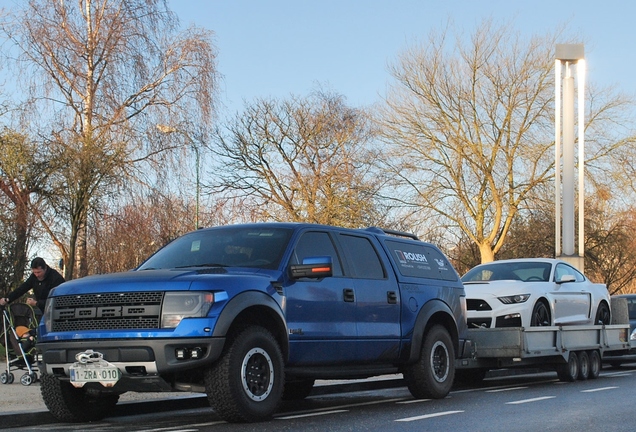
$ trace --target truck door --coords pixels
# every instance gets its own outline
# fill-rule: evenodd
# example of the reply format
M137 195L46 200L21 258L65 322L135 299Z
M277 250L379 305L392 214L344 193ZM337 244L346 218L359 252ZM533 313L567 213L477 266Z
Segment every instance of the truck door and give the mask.
M290 343L290 365L300 365L338 363L345 363L355 360L356 316L355 312L356 300L354 293L354 281L344 275L341 259L328 232L324 231L307 231L302 234L294 248L289 264L302 264L304 259L310 257L331 256L333 265L333 276L320 279L304 279L296 280L285 289L285 307Z
M553 294L555 301L555 325L571 323L584 322L590 318L591 304L591 295L589 291L588 286L583 275L575 269L567 264L560 263L555 267L554 287ZM557 283L564 276L574 276L575 281Z
M348 264L347 268L354 280L356 307L356 317L358 360L363 361L391 360L397 358L400 338L400 296L398 290L398 284L393 273L389 272L369 238L365 237L346 234L340 234L337 239L344 251L344 255Z

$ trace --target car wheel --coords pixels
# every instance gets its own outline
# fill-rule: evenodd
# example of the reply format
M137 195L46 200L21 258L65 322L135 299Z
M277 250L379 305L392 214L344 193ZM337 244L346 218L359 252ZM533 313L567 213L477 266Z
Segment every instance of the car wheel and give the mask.
M265 328L258 326L250 326L229 337L226 348L221 358L205 372L205 387L209 402L220 417L229 422L255 422L269 419L278 407L283 392L284 376L284 365L282 353L274 336Z
M435 325L428 330L422 345L420 356L417 362L406 367L404 371L404 378L411 393L416 399L424 399L429 398L440 399L447 396L453 384L455 373L455 355L453 342L446 328L440 325Z
M567 363L557 365L557 371L558 378L562 381L569 382L573 382L578 378L579 374L579 367L578 356L574 351L570 351Z
M579 369L578 380L586 380L589 378L590 370L590 361L588 353L584 351L580 351L578 355Z
M544 301L540 300L535 305L532 312L530 326L550 326L551 324L550 313L548 308Z
M595 350L591 350L588 355L589 359L589 379L597 379L600 373L602 366L602 361L599 352Z
M611 323L611 319L610 310L606 302L601 302L598 306L595 320L594 325L608 325Z

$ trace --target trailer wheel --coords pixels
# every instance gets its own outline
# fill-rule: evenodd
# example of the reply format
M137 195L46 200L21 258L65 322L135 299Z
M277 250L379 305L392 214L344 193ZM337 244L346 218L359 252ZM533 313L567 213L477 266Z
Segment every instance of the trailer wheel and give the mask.
M567 363L563 364L559 364L556 369L558 377L561 381L568 382L573 382L578 378L579 374L579 367L578 356L574 351L570 351Z
M589 379L597 379L600 374L602 367L602 362L600 354L597 350L592 350L588 352L589 362Z
M284 363L282 353L274 336L265 328L258 326L250 326L228 337L227 345L220 359L205 371L205 387L209 402L215 411L227 422L255 422L269 419L278 407L283 392L284 378Z
M40 389L43 401L52 415L59 420L65 422L84 422L100 420L112 412L119 399L119 395L115 394L107 394L89 391L85 388L76 388L68 382L62 381L51 375L42 372Z
M418 399L430 398L439 399L446 397L450 391L454 380L455 372L455 355L453 342L446 328L440 325L435 325L428 330L421 348L419 360L415 363L406 367L404 371L404 377L409 390L414 397Z
M578 355L579 369L578 380L587 380L589 376L590 372L590 361L588 353L585 351L581 351Z

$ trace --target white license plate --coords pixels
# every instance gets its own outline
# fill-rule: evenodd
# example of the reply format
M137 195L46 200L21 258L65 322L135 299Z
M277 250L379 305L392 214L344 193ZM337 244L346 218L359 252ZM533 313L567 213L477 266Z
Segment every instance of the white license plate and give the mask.
M105 386L112 386L118 381L121 375L119 369L115 366L110 364L106 365L96 364L83 364L81 365L74 365L69 368L70 376L70 381L73 383L79 383L98 382Z

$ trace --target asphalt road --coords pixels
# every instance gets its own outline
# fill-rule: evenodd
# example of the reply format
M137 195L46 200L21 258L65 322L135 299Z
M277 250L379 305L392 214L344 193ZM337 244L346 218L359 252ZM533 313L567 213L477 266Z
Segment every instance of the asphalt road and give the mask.
M636 431L636 421L633 417L633 389L636 384L636 364L628 364L619 369L604 368L599 379L567 383L559 382L554 372L549 372L490 378L475 386L456 386L447 398L440 400L414 400L400 381L388 380L377 382L370 381L354 384L340 384L326 387L303 401L284 403L272 421L255 424L229 424L221 421L207 405L204 398L192 398L188 400L143 402L120 404L113 415L99 422L84 424L68 424L53 421L39 425L8 426L6 422L11 416L0 416L0 429L16 431L40 431L45 428L52 431L115 432L148 431L182 432L303 431L380 431L384 430L417 432L430 430L481 431L584 431L593 430Z

